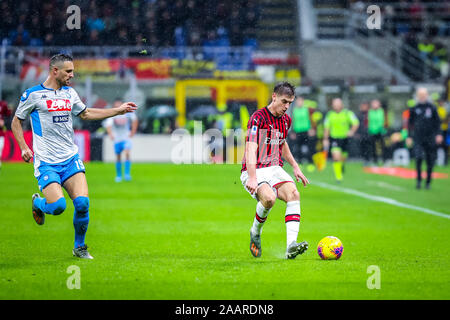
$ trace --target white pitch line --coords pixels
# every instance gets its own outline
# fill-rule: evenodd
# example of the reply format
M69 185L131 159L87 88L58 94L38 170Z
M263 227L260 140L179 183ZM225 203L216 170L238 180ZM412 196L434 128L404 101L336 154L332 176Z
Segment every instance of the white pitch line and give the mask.
M396 206L410 209L418 211L432 215L437 216L448 219L450 219L450 215L440 212L429 209L400 202L396 200L389 198L378 196L371 195L366 193L351 189L339 186L335 186L327 183L321 182L315 182L311 184L324 188L336 191L354 195L374 201L382 202Z

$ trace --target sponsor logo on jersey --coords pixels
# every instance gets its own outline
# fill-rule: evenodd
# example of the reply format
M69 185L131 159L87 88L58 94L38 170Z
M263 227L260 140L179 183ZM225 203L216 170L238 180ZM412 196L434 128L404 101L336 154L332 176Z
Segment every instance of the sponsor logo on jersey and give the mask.
M71 111L72 107L69 99L54 99L50 100L46 100L47 106L49 112L62 111Z
M56 116L53 116L53 123L64 123L69 121L69 115L60 115Z
M265 141L265 144L276 145L280 145L284 143L286 139L283 138L283 133L278 131L275 132L275 137L273 138L267 137Z
M117 126L123 126L127 124L128 122L128 118L126 117L115 117L114 120L114 124Z

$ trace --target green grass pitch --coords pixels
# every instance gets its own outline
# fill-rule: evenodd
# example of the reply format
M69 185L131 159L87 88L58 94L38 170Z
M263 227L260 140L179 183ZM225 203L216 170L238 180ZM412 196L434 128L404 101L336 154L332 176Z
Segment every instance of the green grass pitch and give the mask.
M0 172L0 299L289 299L450 299L450 223L449 219L366 199L316 186L315 181L334 183L330 164L324 172L306 173L312 184L305 188L300 186L302 215L299 240L309 241L310 249L295 260L284 260L285 241L284 203L278 200L264 227L262 238L262 256L259 260L252 257L249 250L249 231L254 215L256 202L244 191L239 179L240 165L200 165L132 164L133 182L114 183L114 164L86 163L91 203L89 228L86 241L95 260L85 261L72 257L73 235L73 205L69 200L67 210L60 216L47 216L44 226L38 226L31 216L31 194L37 191L32 165L4 163ZM347 164L343 187L390 198L450 215L450 180L435 180L431 190L415 190L415 181L363 173L361 164ZM338 236L344 244L344 254L338 261L322 261L317 254L317 242L326 235ZM66 283L68 278L67 267L77 265L81 272L81 289L68 290ZM366 270L371 264L380 268L381 289L367 289L369 275ZM438 168L439 172L450 173L449 168Z

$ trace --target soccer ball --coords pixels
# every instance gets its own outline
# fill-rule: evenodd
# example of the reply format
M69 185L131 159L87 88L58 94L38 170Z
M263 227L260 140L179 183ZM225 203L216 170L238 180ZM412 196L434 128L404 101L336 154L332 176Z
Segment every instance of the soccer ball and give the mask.
M340 258L343 252L343 245L341 241L336 237L332 236L328 236L326 237L325 237L321 240L320 241L318 245L318 253L321 259L328 260L336 260Z

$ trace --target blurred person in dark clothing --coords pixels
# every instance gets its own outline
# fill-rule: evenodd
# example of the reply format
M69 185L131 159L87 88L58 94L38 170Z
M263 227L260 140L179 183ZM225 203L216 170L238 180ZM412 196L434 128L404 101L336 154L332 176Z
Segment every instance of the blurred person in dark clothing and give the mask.
M416 97L417 103L410 111L408 127L409 131L409 136L407 139L407 145L411 146L414 141L414 155L416 159L417 181L416 189L421 189L421 182L422 178L421 173L422 160L425 158L427 166L427 172L425 188L429 190L432 178L432 172L436 156L436 146L442 143L443 138L440 132L440 120L435 105L428 99L428 93L427 88L419 87L416 92Z
M359 112L357 116L359 121L360 125L355 136L359 139L360 150L360 154L363 159L363 165L366 166L369 164L371 151L370 146L370 138L368 132L368 119L369 103L365 101L359 105Z

